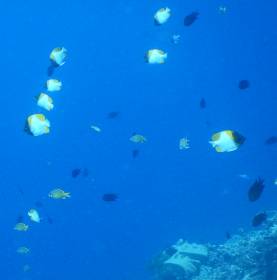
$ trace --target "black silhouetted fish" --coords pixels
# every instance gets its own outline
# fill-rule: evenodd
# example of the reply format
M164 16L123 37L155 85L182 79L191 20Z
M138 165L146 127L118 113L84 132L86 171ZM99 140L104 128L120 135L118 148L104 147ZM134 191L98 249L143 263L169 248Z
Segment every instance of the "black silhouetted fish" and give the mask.
M264 180L260 178L258 178L250 187L248 191L248 195L249 201L253 202L259 199L264 189Z
M226 239L229 240L231 237L231 235L229 231L226 231L225 234Z
M276 136L272 136L268 138L265 142L266 145L270 145L275 144L277 143L277 137Z
M71 175L74 179L75 178L78 177L81 173L81 169L80 168L76 168L72 170Z
M28 122L29 121L25 121L23 131L27 134L33 136L33 135L30 130Z
M260 226L262 223L266 221L267 217L267 216L266 212L262 212L257 214L253 217L252 222L252 226L255 227Z
M197 19L199 15L199 13L195 11L196 12L193 12L190 14L186 16L185 16L184 20L184 24L185 26L189 26L193 24Z
M53 224L54 221L53 220L51 217L47 216L47 221L49 224Z
M247 80L240 80L238 85L239 89L244 90L250 87L250 82Z
M16 222L19 223L23 223L24 221L24 217L21 215L17 217Z
M53 62L52 62L50 66L49 66L47 70L47 74L49 77L53 75L55 70L55 69L59 67L59 65Z
M206 107L206 100L203 98L201 98L200 103L201 104L199 104L201 109L205 109Z
M118 117L120 113L117 111L112 111L114 112L109 112L107 116L109 119L114 119Z
M134 149L132 152L132 157L134 158L138 157L140 151L138 149Z
M43 203L39 201L37 201L36 200L35 205L37 208L42 208L43 207Z
M107 202L114 202L118 199L118 195L115 193L107 193L102 196L102 200L106 201Z

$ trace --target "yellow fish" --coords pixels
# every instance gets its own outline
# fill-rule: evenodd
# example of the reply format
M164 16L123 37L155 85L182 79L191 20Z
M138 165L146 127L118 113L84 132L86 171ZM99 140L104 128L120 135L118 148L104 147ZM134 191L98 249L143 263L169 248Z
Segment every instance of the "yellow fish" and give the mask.
M24 223L17 223L14 228L14 230L21 231L27 231L29 227L29 226Z
M64 64L67 56L67 49L66 49L63 47L57 47L53 49L50 54L50 60L54 62L56 65L61 66Z
M181 150L188 149L190 148L189 141L190 143L189 139L185 138L181 138L179 142L179 149Z
M34 209L30 209L28 212L28 215L33 222L41 223L40 222L40 217L38 211Z
M22 246L18 248L17 251L18 254L28 254L30 251L30 249L24 246Z
M167 22L171 15L171 11L167 6L166 8L162 8L157 11L154 16L155 23L159 25L161 25Z
M66 192L61 189L58 188L53 190L47 195L51 198L54 199L65 199L70 198L70 193L68 192Z
M166 60L168 55L163 50L157 49L152 49L148 50L145 56L146 62L150 64L164 64Z
M31 133L34 136L39 136L44 134L48 134L50 131L50 123L43 114L32 114L34 115L30 115L27 119L27 123L28 127L27 131Z
M148 140L142 135L138 134L134 134L130 137L130 141L131 141L135 143L144 143Z
M241 144L243 144L246 138L237 132L232 130L225 130L216 133L212 135L212 139L209 142L215 149L218 152L229 152L237 150Z

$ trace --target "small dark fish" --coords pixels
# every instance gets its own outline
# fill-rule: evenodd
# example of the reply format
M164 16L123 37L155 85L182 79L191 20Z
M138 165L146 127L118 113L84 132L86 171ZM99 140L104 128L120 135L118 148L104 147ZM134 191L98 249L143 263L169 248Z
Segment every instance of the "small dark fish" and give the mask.
M24 217L20 215L21 216L18 216L17 220L16 218L17 223L21 223L24 222Z
M54 222L52 218L48 216L47 218L47 222L50 224L54 224L52 223Z
M132 152L132 156L133 158L137 158L139 154L140 151L138 149L134 149Z
M250 187L248 191L248 195L249 201L253 202L259 199L264 189L264 180L260 178L258 178Z
M197 12L192 12L191 14L187 15L184 19L184 24L185 26L189 26L193 24L197 19L199 15L199 13Z
M55 70L55 69L59 67L59 65L53 62L50 63L52 64L48 67L47 72L47 74L49 77L53 75Z
M75 178L78 177L81 173L81 169L80 168L76 168L72 170L71 175L74 179Z
M205 109L206 107L206 100L203 98L201 98L200 103L200 107L201 109Z
M244 90L250 87L250 82L247 80L240 80L238 85L239 89Z
M88 177L89 173L89 172L88 168L84 168L82 173L83 177Z
M120 113L116 111L115 111L108 113L107 117L110 119L114 119L118 117Z
M263 212L256 214L252 220L252 226L255 227L259 226L266 221L267 217L267 216L266 212Z
M232 237L231 236L230 232L226 231L225 234L226 239L228 240Z
M102 200L108 202L114 202L118 199L118 195L115 193L107 193L102 196Z
M42 208L43 207L43 203L39 201L37 201L36 200L35 205L37 208Z
M277 137L275 136L271 136L273 137L269 137L265 142L266 145L270 145L275 144L277 143Z
M29 127L28 121L26 119L23 130L26 134L31 135L33 135L30 130Z

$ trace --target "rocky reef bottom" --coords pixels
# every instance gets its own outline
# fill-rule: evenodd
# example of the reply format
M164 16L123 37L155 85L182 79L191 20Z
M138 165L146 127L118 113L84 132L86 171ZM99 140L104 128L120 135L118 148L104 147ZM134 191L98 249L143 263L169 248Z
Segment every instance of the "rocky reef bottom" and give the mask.
M190 243L181 239L175 244L164 250L152 259L149 268L153 276L153 280L277 280L277 212L272 212L268 219L260 229L247 232L242 231L232 237L222 244L202 244Z

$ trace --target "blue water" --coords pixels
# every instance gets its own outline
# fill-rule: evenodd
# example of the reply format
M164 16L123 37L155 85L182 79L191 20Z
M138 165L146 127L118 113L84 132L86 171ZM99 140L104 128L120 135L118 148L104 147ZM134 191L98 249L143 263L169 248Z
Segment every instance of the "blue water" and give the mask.
M275 14L277 6L275 2L231 1L110 1L18 1L2 1L0 12L1 54L1 113L0 226L0 265L1 279L9 280L26 279L138 280L149 279L147 264L152 256L181 237L193 242L224 242L226 230L233 233L240 227L249 229L252 217L258 211L276 209L277 190L272 181L277 177L276 165L277 145L265 146L264 141L269 137L277 134L276 119L277 100L276 96L277 34L273 27L277 25ZM56 71L54 77L62 80L64 86L61 92L51 94L56 108L47 114L36 106L35 96L40 93L47 78L48 57L51 50L58 46L67 47L69 56L65 65ZM208 143L212 133L226 129L235 129L246 137L246 142L240 149L232 153L217 154ZM33 138L22 131L28 114L44 112L51 122L51 134ZM17 217L25 214L38 201L43 204L39 211L43 219L40 224L32 224L28 233L13 231ZM144 53L151 48L160 48L168 52L168 59L165 65L147 65L144 60ZM265 179L266 187L261 199L254 203L247 201L247 189L258 176ZM172 9L172 17L164 26L153 25L153 13L164 5ZM48 192L58 186L71 193L72 197L65 201L54 201L48 198ZM148 141L139 147L140 153L137 159L132 158L132 150L138 147L128 139L135 132L143 134ZM199 18L191 27L183 27L183 17L195 10L200 12ZM109 204L102 201L101 197L106 191L120 194L117 202ZM89 177L71 178L71 172L75 168L89 168ZM178 150L178 140L186 135L190 140L191 149L183 151ZM29 256L18 255L15 250L24 244L32 250ZM252 85L242 92L237 86L240 79L248 79ZM174 46L170 39L173 34L181 34L180 44ZM110 111L120 111L118 119L106 119ZM103 131L98 134L90 129L91 124L98 124ZM207 109L200 109L199 103L203 96L207 102ZM228 7L225 15L217 12L220 5ZM21 267L27 263L32 269L24 273ZM247 174L251 180L241 179L238 174ZM53 225L47 222L47 216L52 217Z

